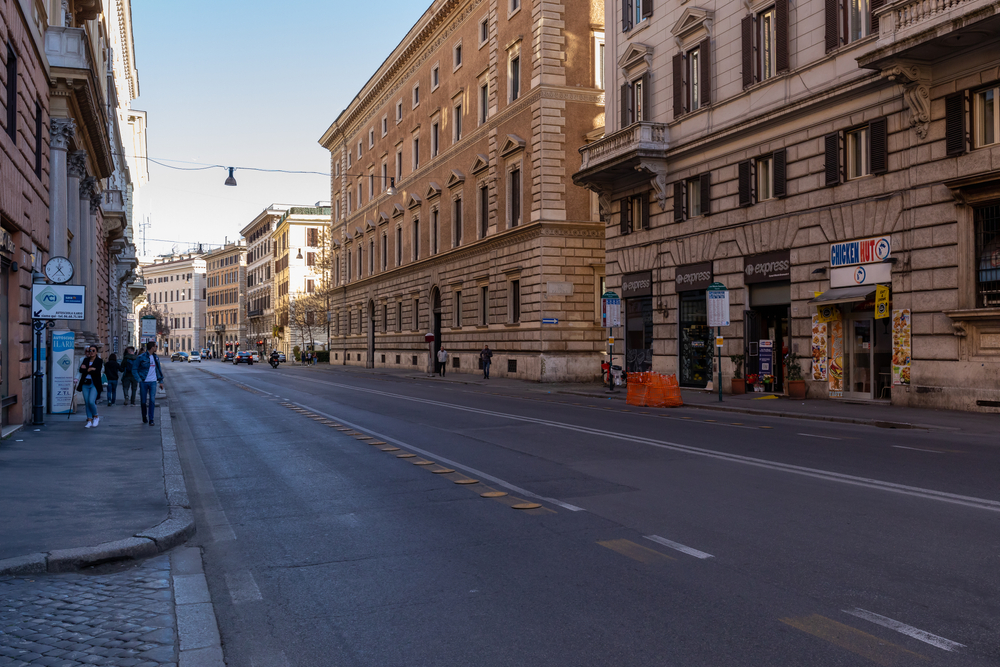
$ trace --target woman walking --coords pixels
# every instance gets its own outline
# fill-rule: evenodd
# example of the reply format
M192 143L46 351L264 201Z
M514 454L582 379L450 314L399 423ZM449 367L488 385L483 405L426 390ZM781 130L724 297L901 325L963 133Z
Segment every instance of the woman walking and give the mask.
M104 370L108 383L108 406L114 405L116 402L117 389L121 368L117 360L117 355L112 353L109 357L108 361L104 364Z
M93 346L89 346L79 369L81 374L77 389L83 393L86 409L87 420L84 428L97 427L100 419L97 410L97 402L99 398L102 385L101 379L103 362L97 354L97 349Z
M135 399L138 383L133 373L135 364L137 359L134 348L130 346L125 349L125 351L120 367L121 382L123 394L123 405L135 405Z

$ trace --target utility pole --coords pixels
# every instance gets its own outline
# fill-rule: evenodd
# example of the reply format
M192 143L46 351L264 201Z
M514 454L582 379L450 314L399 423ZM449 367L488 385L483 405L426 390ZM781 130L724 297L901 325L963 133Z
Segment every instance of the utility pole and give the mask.
M142 253L143 257L146 257L146 230L152 225L149 221L149 216L147 215L144 221L139 224L139 228L142 234Z

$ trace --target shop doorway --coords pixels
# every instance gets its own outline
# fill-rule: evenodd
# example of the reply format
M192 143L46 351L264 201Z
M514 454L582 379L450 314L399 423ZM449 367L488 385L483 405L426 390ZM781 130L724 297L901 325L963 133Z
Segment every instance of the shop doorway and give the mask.
M760 345L761 340L771 341L772 373L775 380L769 391L780 393L784 392L784 359L788 352L789 336L789 310L786 305L756 307L751 310L744 311L744 334L746 366L746 377L758 375L758 382L755 387L762 386L760 375L762 355L768 354L768 348Z
M431 298L431 313L433 326L432 331L434 338L431 365L435 373L439 372L437 357L442 345L441 337L442 323L441 294L437 287L432 289Z
M706 290L680 292L679 309L679 384L686 387L706 388L713 369L712 356L711 332L707 324Z
M872 312L852 312L845 316L845 340L844 397L859 399L891 399L891 318L874 319Z
M653 332L652 297L641 297L625 299L626 308L625 337L626 359L625 372L646 372L652 370L652 348Z
M367 345L366 368L374 368L375 342L375 306L374 302L370 300L367 309Z

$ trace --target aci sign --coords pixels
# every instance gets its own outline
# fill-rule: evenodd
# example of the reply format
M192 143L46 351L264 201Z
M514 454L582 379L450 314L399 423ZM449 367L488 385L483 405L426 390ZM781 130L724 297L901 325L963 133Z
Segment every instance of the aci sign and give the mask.
M891 255L891 238L887 236L878 237L832 244L830 248L831 267L841 267L881 262Z
M85 287L72 285L56 285L34 284L32 292L32 317L36 319L59 320L85 320Z

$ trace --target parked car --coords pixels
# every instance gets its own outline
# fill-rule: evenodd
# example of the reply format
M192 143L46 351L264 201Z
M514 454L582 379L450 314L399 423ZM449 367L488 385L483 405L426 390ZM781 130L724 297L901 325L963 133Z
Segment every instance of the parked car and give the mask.
M278 359L280 363L286 362L286 355L282 352L278 351Z
M233 364L237 365L241 363L249 364L252 357L252 353L247 351L241 351L237 352L233 358Z
M202 358L200 352L192 352L188 357L188 363L195 362L201 362Z
M203 359L210 359L211 357L211 353L209 349L207 348L202 348L200 351L200 357Z
M234 353L230 351L227 351L223 353L222 360L226 362L230 362L233 361L234 357Z
M188 353L178 351L171 354L170 358L171 362L181 361L184 362L188 361Z

